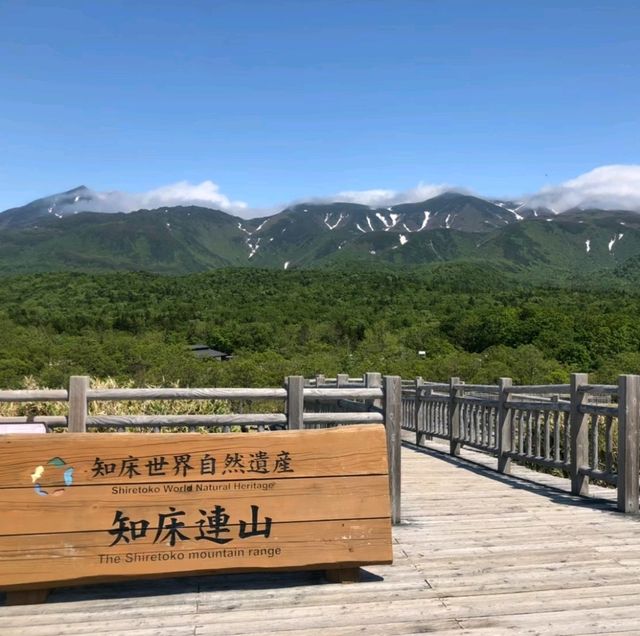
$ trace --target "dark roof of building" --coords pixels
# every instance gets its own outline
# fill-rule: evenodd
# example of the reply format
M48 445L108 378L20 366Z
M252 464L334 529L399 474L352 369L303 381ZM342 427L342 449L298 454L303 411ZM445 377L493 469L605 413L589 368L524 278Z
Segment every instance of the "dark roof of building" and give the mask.
M213 349L208 346L204 344L195 344L188 347L192 352L196 356L200 358L222 358L222 359L231 357L231 354Z

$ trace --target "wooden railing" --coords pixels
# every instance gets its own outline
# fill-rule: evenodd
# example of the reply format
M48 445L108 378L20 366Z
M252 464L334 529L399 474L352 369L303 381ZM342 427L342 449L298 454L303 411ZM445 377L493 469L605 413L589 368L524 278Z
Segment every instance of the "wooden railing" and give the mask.
M48 427L71 432L102 431L159 431L164 427L186 427L192 431L205 427L208 432L226 432L248 426L259 432L275 428L300 429L368 423L384 423L387 438L393 523L399 523L401 514L400 498L401 398L401 381L399 377L371 373L360 379L350 380L346 375L327 381L321 376L306 381L302 376L288 376L281 388L122 388L92 389L87 376L71 376L68 390L36 390L0 391L0 402L67 402L67 415L46 416L0 417L0 424L42 423ZM134 400L222 400L233 403L248 401L270 401L282 404L282 411L273 413L190 414L168 415L99 415L90 413L90 403L95 402L120 402Z
M449 441L451 455L458 455L462 446L496 455L500 472L509 473L512 460L547 469L555 469L571 479L572 494L588 495L590 480L604 482L618 488L618 510L631 513L638 512L638 422L640 418L640 376L621 375L617 385L589 385L587 374L572 374L570 384L514 386L509 378L501 378L499 385L471 385L462 383L458 378L452 378L448 384L424 382L420 377L411 386L403 382L402 429L415 432L415 440L418 445L433 437Z
M387 434L391 491L394 523L400 521L401 447L400 427L413 432L418 446L430 438L447 439L451 454L458 455L462 445L496 456L500 472L509 473L512 460L561 472L571 479L571 491L579 496L588 494L590 479L617 487L619 509L628 512L638 512L638 421L640 417L640 376L620 376L618 385L589 385L587 374L572 374L571 384L514 386L509 378L503 378L498 385L469 385L454 377L447 384L426 382L419 378L413 382L402 381L399 377L368 373L362 378L354 379L342 374L330 380L320 375L306 381L302 376L287 377L282 388L178 388L92 389L86 376L72 376L68 390L0 391L0 402L67 402L67 415L0 418L0 423L41 422L47 426L75 432L110 430L160 431L164 427L186 426L189 430L230 431L234 427L251 427L258 431L274 428L296 429L364 423L384 423ZM283 405L280 412L252 413L153 415L107 415L90 413L90 403L138 400L184 400L222 400L232 403L268 401Z

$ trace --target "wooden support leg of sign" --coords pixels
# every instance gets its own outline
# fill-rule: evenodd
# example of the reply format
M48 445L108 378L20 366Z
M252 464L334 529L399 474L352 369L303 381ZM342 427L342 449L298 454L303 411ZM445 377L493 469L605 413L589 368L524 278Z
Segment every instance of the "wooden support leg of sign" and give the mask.
M356 583L360 581L360 568L355 567L353 568L343 568L329 569L325 571L325 578L330 583Z
M44 589L10 591L6 592L6 605L22 605L42 603L46 601L50 591L50 590L46 588Z

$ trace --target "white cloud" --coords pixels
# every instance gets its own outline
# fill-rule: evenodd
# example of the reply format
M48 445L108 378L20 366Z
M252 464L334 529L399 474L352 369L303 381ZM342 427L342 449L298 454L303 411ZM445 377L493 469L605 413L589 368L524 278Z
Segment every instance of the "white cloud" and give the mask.
M539 193L527 198L527 203L531 205L541 205L562 212L574 207L589 208L640 210L640 165L608 165L596 168L575 178L555 186L549 186L542 189Z
M249 206L241 201L234 201L219 191L219 186L208 179L198 184L194 184L184 181L162 187L137 195L132 195L145 205L141 207L155 207L177 205L197 205L232 211L244 210Z
M386 207L403 203L423 201L453 189L443 184L430 184L420 183L416 187L403 191L398 191L386 189L377 189L358 191L346 191L340 192L330 197L323 197L322 201L338 201L343 202L358 203L374 207Z
M245 202L232 200L220 191L219 186L211 181L207 180L197 184L192 184L186 181L179 182L140 193L129 193L120 191L106 192L91 192L87 198L83 198L81 209L85 211L112 212L129 212L143 208L150 209L174 206L199 206L218 209L235 214L242 214L248 212L248 206Z
M388 205L392 205L397 194L396 191L383 189L371 189L373 190L353 191L344 191L330 197L322 198L323 201L336 201L361 204L375 207Z

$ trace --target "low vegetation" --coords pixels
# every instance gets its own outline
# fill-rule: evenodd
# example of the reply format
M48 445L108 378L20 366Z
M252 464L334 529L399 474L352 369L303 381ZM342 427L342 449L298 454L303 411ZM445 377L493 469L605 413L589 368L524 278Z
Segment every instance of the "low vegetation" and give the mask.
M613 381L618 373L640 371L639 295L630 291L574 289L524 285L506 277L497 269L444 264L421 273L318 271L279 271L234 269L177 277L137 273L101 274L48 274L5 277L0 288L0 386L19 389L27 375L42 386L63 387L71 374L82 374L136 385L227 386L278 386L287 374L359 374L371 370L441 381L457 375L469 382L495 382L499 376L511 376L516 383L565 382L571 371L589 371L598 381ZM187 345L202 343L234 355L228 362L195 359Z

